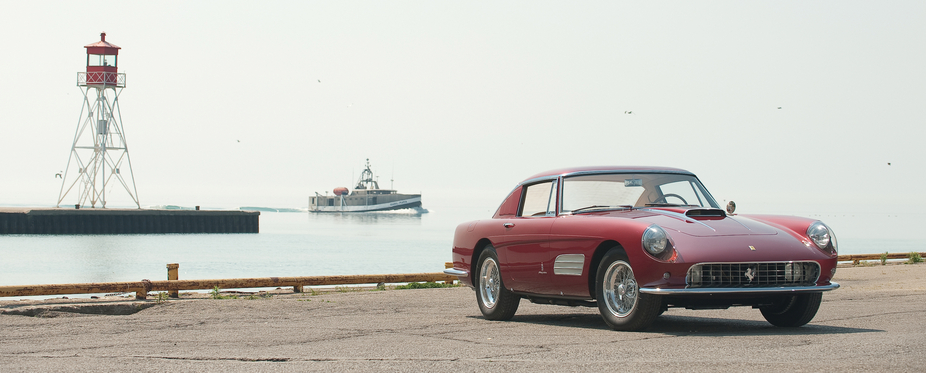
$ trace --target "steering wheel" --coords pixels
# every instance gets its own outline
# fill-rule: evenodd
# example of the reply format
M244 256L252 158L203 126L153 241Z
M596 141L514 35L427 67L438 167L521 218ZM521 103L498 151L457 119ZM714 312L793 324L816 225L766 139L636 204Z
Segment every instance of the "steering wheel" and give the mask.
M688 205L687 201L681 196L677 194L671 193L667 194L665 194L660 198L664 203L668 203L667 198L669 197L673 197L677 198L681 200L683 205Z

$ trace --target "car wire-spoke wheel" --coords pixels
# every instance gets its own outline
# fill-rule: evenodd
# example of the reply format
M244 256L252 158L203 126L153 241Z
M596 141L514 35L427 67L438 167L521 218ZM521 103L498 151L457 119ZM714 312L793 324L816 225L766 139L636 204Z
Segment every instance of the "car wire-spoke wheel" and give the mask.
M615 330L633 331L645 329L651 325L659 314L662 308L662 299L659 295L641 293L639 284L636 279L631 265L622 248L618 246L608 251L598 265L595 277L595 294L601 316L608 325Z
M497 264L493 258L487 258L482 264L480 272L479 290L482 296L481 299L482 304L487 308L494 308L497 302L501 287L501 283Z
M505 288L503 281L502 268L495 250L493 246L487 245L478 257L474 281L476 289L477 302L484 317L489 320L508 320L513 317L520 303L520 297L512 292Z
M604 299L605 304L610 312L615 316L621 318L627 317L634 309L637 303L639 288L629 264L623 261L612 262L605 272L603 281Z

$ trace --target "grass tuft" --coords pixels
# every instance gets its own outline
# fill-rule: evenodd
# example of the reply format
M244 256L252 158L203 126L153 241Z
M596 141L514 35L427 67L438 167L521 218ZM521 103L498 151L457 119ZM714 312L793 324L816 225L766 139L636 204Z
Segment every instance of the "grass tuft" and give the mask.
M211 295L213 299L238 299L238 295L230 295L228 296L222 295L218 286L214 286L214 287L211 292Z
M395 290L410 289L419 289L438 288L442 288L459 287L460 285L451 284L447 283L427 282L421 283L420 281L415 283L410 283L406 285L401 285L395 286Z
M909 254L909 258L907 263L912 264L923 262L923 258L921 256L918 252L910 252Z

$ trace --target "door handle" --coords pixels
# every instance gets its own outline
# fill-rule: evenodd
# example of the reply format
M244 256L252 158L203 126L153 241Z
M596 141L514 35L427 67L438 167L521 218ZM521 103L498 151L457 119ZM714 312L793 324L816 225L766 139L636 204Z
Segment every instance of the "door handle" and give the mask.
M515 226L515 224L510 222L507 222L502 225L506 228L511 228Z

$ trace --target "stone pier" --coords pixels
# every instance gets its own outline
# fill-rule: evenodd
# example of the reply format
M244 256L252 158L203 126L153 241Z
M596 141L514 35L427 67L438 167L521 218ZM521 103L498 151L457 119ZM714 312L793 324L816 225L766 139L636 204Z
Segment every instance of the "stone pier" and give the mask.
M259 233L259 211L224 210L113 209L87 208L0 208L0 234L152 234L175 233Z

